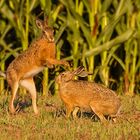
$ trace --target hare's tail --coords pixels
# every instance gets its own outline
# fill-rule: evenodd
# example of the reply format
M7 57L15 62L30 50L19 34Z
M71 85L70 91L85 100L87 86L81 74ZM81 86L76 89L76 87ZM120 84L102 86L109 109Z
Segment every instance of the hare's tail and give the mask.
M4 77L5 78L6 78L6 74L4 72L0 71L0 76Z

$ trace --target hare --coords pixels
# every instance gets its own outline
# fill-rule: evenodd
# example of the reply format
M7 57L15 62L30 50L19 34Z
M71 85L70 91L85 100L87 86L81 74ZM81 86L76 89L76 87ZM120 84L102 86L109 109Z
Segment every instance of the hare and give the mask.
M111 117L116 117L116 116L119 112L121 104L120 100L117 96L115 92L111 90L100 84L95 83L82 80L74 80L74 76L76 75L79 76L83 76L83 77L87 76L87 73L85 72L83 67L80 67L75 70L76 71L69 72L71 71L67 71L62 73L56 78L56 82L59 86L59 93L60 97L64 103L66 107L66 115L68 118L73 110L73 117L75 117L78 110L78 108L80 108L86 110L92 110L100 119L102 123L107 122L107 121L104 116L104 115L108 115Z
M55 44L54 39L53 33L53 29L50 27L48 25L47 19L44 21L38 19L36 20L36 24L42 31L42 36L35 40L29 47L29 48L22 53L16 58L11 62L7 69L6 74L6 78L9 85L11 87L12 97L10 101L9 108L11 113L15 113L14 101L19 85L23 86L26 90L28 90L31 95L32 100L32 104L33 108L35 114L38 114L38 111L36 101L36 91L35 84L33 78L35 75L42 71L45 67L46 66L49 68L53 68L53 65L60 64L67 66L69 66L68 62L67 62L63 60L56 60L55 54L56 54Z

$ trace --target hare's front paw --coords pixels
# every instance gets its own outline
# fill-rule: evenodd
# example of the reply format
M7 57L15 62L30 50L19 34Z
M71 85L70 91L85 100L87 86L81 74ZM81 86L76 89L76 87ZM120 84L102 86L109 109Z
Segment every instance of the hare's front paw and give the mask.
M52 64L47 64L47 67L51 69L52 68L54 68L54 65Z
M67 67L70 67L69 63L67 61L63 60L62 59L62 64Z

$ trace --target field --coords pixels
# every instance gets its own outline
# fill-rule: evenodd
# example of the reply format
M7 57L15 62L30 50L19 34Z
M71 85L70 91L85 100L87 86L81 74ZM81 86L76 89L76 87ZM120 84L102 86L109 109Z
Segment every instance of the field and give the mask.
M9 101L11 94L4 92L8 87L6 80L2 77L0 77L0 140L43 140L41 139L50 140L140 140L140 4L140 0L58 0L0 0L0 71L5 72L10 64L15 58L26 50L34 40L38 40L44 33L44 30L39 29L36 24L37 19L41 20L42 22L48 20L48 25L54 29L54 41L56 48L56 59L59 60L64 59L69 63L71 67L69 70L74 70L80 66L84 66L86 71L90 73L86 80L100 83L113 90L117 91L122 101L122 108L121 113L116 122L112 123L110 120L108 125L103 125L94 114L82 112L78 112L79 118L77 119L70 118L68 119L64 118L65 112L65 108L57 94L58 87L55 83L56 76L63 71L68 70L61 66L56 66L52 69L50 69L46 66L45 70L34 78L37 90L40 94L38 96L38 103L40 114L35 117L31 104L31 100L23 88L19 89L20 96L16 98L15 103L19 108L18 113L14 115L10 115L8 107ZM49 90L54 96L47 94ZM26 67L22 62L22 66Z
M41 139L50 140L89 140L93 139L100 140L139 140L140 138L140 96L131 97L123 96L120 97L122 101L122 109L121 114L118 119L116 123L109 122L106 126L100 123L100 122L95 115L89 115L83 114L82 116L75 120L71 118L65 120L63 109L64 111L65 107L57 96L49 97L46 98L42 96L38 97L38 104L40 112L40 116L35 116L32 109L31 104L30 98L25 96L23 99L17 97L17 100L23 108L23 109L15 115L9 114L8 109L8 104L9 96L5 95L2 95L0 101L0 139L5 140L16 139L25 140L37 140ZM54 104L54 106L57 106L57 109L53 107L46 105L49 104Z

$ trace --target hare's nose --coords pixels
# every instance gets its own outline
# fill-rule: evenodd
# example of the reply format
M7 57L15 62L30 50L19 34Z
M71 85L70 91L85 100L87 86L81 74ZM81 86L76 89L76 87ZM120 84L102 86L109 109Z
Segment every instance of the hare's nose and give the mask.
M48 38L49 42L54 42L54 38L52 37L50 37Z
M50 41L53 42L54 41L54 37L50 37Z
M49 42L53 42L54 40L53 34L52 36L49 32L45 31L44 34L45 32L46 38L47 38Z

